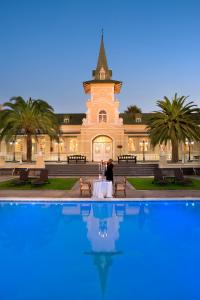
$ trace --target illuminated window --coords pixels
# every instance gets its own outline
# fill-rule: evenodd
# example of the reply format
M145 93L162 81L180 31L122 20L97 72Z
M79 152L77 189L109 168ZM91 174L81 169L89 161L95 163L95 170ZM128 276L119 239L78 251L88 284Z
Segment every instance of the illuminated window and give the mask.
M148 148L149 144L147 140L142 140L142 142L141 140L139 144L140 146L140 151L148 151Z
M103 66L100 70L99 76L100 74L100 80L105 80L105 76L106 74L104 69Z
M131 153L135 151L136 150L135 147L135 143L134 138L130 138L132 137L128 138L128 152Z
M64 119L64 123L67 124L69 124L70 120L70 118L69 117L65 117Z
M107 121L107 116L106 111L102 110L99 112L99 123L103 123L102 122L106 123Z
M77 153L78 146L77 139L75 138L71 138L69 142L69 149L70 153Z
M135 123L141 123L141 118L140 117L136 117L135 121L137 122Z

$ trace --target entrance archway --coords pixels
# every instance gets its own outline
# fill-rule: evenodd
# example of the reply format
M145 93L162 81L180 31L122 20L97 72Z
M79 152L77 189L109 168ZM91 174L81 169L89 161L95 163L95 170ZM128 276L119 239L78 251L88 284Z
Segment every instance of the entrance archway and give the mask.
M113 143L111 138L103 135L104 136L99 136L94 139L93 142L93 146L92 144L93 150L93 161L102 161L100 160L106 161L111 158L112 158L113 148Z

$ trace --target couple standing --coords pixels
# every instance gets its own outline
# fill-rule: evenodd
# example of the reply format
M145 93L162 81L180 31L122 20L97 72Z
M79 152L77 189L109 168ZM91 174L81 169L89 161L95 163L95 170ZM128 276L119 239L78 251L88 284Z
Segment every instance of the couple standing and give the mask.
M105 176L107 181L112 181L113 183L113 167L114 167L112 162L114 161L111 159L109 159L107 163L106 163L102 161L101 160L101 165L102 175Z

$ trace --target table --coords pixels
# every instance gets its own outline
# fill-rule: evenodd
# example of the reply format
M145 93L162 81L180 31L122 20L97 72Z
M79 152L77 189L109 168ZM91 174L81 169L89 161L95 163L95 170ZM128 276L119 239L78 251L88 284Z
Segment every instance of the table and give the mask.
M112 181L100 180L97 180L93 181L93 194L92 192L93 198L110 198L112 197L113 189L112 185Z

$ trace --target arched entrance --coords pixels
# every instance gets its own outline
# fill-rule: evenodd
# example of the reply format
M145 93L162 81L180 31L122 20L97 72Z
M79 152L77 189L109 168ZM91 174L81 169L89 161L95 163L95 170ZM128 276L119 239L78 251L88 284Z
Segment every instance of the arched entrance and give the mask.
M103 160L106 161L111 158L112 158L113 154L112 156L113 150L112 139L107 136L97 136L93 141L93 161L99 161Z

